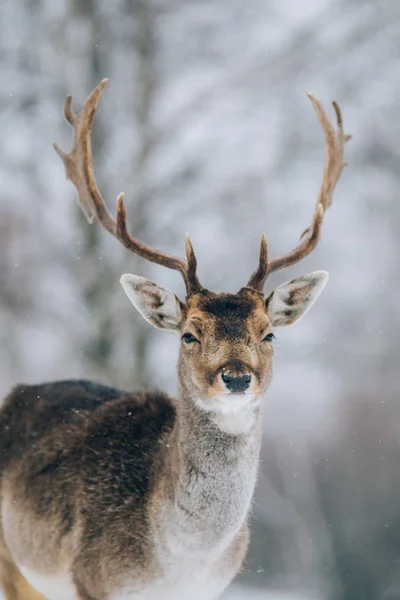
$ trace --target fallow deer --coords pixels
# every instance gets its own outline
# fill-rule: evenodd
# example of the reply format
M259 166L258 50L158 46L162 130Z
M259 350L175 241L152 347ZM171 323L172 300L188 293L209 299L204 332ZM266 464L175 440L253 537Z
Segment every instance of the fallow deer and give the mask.
M132 237L127 229L123 194L118 195L116 220L111 216L96 184L92 163L91 132L94 115L107 80L103 80L89 97L79 115L73 113L71 96L66 99L63 113L74 130L74 148L67 154L54 145L79 195L80 204L89 222L95 218L128 249L148 260L182 273L187 293L184 303L169 290L137 275L122 275L122 287L142 317L155 327L176 332L181 339L178 366L179 395L175 400L162 392L127 392L84 380L70 380L34 385L18 385L5 400L0 413L0 499L1 505L0 550L0 577L7 600L145 600L212 600L219 597L242 567L249 541L248 516L256 481L261 439L261 403L272 374L274 328L293 323L309 310L329 278L325 271L317 271L282 284L266 298L262 289L270 273L298 262L317 246L325 211L331 204L334 188L344 167L343 148L350 136L344 134L340 109L334 102L338 129L333 127L320 103L309 94L325 135L326 155L322 184L312 221L295 250L269 260L266 237L262 236L258 267L238 293L213 293L202 286L196 273L196 259L190 239L186 238L186 260L158 251Z

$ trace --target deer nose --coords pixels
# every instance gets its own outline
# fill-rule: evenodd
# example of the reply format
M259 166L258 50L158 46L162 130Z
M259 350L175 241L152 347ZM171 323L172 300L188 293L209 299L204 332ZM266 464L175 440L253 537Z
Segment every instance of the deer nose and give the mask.
M250 385L251 379L251 374L240 375L240 376L231 375L225 372L223 372L221 376L224 383L227 389L231 392L243 392L247 390Z

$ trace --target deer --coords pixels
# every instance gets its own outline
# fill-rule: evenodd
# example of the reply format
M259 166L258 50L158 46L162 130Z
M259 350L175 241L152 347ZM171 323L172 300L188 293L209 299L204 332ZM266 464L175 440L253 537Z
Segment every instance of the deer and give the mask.
M334 189L344 168L344 146L351 136L344 133L340 107L333 101L337 125L333 126L320 102L308 93L325 136L325 159L322 182L311 222L294 249L281 256L269 259L266 234L262 234L258 265L245 286L236 293L212 292L201 285L197 273L197 260L190 238L186 235L186 260L151 247L129 234L123 193L118 194L116 218L111 215L97 185L93 165L91 134L94 116L107 82L105 78L92 92L77 115L72 111L72 96L65 98L64 115L74 132L74 147L68 154L53 144L78 194L79 203L89 223L96 220L128 250L149 261L180 272L187 292L184 302L166 288L138 275L124 274L120 280L125 293L140 315L154 327L174 332L181 339L177 369L178 393L175 399L160 391L124 391L87 380L68 380L15 387L3 402L0 413L0 580L7 600L217 600L243 567L250 537L248 521L256 482L261 443L263 398L272 378L274 329L292 324L307 312L326 285L328 273L320 270L292 279L265 295L264 286L270 273L297 264L317 246L325 212L331 204Z

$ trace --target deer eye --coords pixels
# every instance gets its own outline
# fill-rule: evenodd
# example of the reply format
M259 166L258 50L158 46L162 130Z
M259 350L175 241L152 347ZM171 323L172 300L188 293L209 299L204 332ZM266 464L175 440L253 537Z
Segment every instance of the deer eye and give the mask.
M272 333L267 334L265 337L264 337L262 341L271 342L272 342L274 338L275 340L275 335Z
M186 343L189 344L195 342L199 342L193 335L189 333L184 333L181 339Z

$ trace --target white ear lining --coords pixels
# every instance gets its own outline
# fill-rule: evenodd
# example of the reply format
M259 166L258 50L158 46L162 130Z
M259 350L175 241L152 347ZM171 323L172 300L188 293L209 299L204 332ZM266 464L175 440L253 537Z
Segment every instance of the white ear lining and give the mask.
M267 312L274 327L289 325L302 318L314 303L325 286L329 278L329 274L325 271L321 270L302 276L278 286L270 296L267 301Z
M144 319L154 326L163 329L175 330L179 329L182 316L181 304L178 298L165 287L158 285L143 277L129 274L124 274L120 279L121 284L125 292L132 303Z

